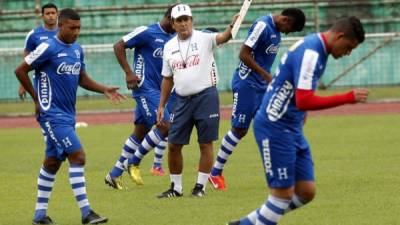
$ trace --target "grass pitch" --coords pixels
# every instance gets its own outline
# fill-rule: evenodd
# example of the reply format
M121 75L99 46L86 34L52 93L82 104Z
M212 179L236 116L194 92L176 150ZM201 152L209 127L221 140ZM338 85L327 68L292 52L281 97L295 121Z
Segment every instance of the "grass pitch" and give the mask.
M109 217L109 224L124 225L222 225L231 220L240 218L260 205L266 200L267 193L260 156L251 132L245 137L229 160L224 171L228 187L226 192L215 191L208 186L206 198L188 197L196 179L199 150L196 144L196 137L192 136L192 145L184 147L184 197L179 199L156 199L156 195L166 190L169 186L169 177L154 177L149 174L153 156L153 151L142 161L141 170L145 184L142 188L135 186L125 174L125 181L129 186L129 191L116 191L105 185L103 180L104 176L113 165L119 154L123 143L132 130L130 125L90 126L86 128L77 129L87 155L86 177L89 200L93 209L102 215ZM365 116L312 117L307 120L305 132L311 145L314 159L317 183L317 195L315 200L305 207L284 216L280 225L368 225L376 224L397 225L399 221L400 204L398 200L400 160L399 148L400 144L400 121L397 115ZM36 194L36 180L43 156L44 143L39 129L0 129L0 147L1 151L0 164L0 224L30 224L34 209ZM58 173L49 206L48 214L60 225L80 224L80 213L68 181L66 162ZM220 132L221 139L230 126L228 121L222 121ZM216 152L220 142L215 144Z

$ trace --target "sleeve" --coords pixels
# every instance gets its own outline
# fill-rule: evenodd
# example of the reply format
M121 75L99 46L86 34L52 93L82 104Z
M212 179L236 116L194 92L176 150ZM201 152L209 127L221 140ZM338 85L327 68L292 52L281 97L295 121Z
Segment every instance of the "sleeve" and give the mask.
M130 33L124 36L123 36L122 40L123 40L125 44L125 48L133 48L141 46L145 44L148 39L146 30L149 28L145 26L140 26L135 29Z
M250 29L248 33L248 35L244 43L244 44L253 49L254 49L258 46L261 41L262 43L262 36L266 34L264 34L264 30L265 30L267 25L266 23L262 21L257 21L259 22L254 23Z
M346 93L337 95L327 96L319 96L315 95L315 90L317 85L318 77L316 70L318 63L318 59L319 55L315 50L306 49L302 58L300 66L299 73L295 95L296 105L297 108L304 111L307 110L317 110L335 107L341 105L351 103L355 103L355 96L353 91Z
M34 41L33 32L34 34L34 29L32 29L27 35L25 40L25 44L24 49L25 50L28 52L32 52L35 48L36 47Z
M85 58L83 49L81 48L83 47L80 47L81 57L81 72L86 70L86 67L84 58Z
M37 68L40 66L50 58L52 54L52 51L48 42L42 42L38 47L25 57L25 62L29 65L36 69Z
M168 47L164 46L163 56L162 71L162 73L161 71L162 76L167 77L172 77L173 73L172 74L172 70L169 64L168 56L169 54L167 52L167 48Z

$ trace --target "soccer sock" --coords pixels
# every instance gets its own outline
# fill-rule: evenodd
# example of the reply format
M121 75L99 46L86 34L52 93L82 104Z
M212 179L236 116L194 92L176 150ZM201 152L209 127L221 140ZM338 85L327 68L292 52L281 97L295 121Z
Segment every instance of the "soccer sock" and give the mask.
M240 220L240 225L255 225L256 223L259 212L259 209L257 209L255 210L250 213L245 217Z
M34 221L37 221L45 217L47 212L48 206L48 202L51 195L52 189L54 185L55 179L55 174L52 174L48 172L42 167L39 174L37 182L38 188L37 196L37 200L35 208Z
M290 205L290 200L283 199L275 197L271 195L269 195L267 202L261 206L258 215L256 223L258 225L276 225L282 217L284 213L286 208Z
M138 149L135 153L134 155L128 162L129 165L139 165L142 159L148 152L159 144L164 138L160 132L156 127L155 129L151 130L145 137Z
M82 165L74 164L70 164L69 171L69 180L75 197L79 207L81 211L82 217L83 217L87 216L90 211L90 206L89 202L87 198L85 182L84 171L84 166Z
M132 158L135 152L138 148L140 142L136 137L136 136L132 134L126 141L122 149L122 151L120 157L117 161L115 165L112 169L110 173L110 176L114 178L117 177L121 176L124 170L123 166L123 162L127 159Z
M154 156L154 160L153 167L160 167L162 166L162 162L163 156L164 155L167 143L167 138L166 138L158 144L155 148L154 151L155 155Z
M298 196L295 194L294 194L288 207L285 211L285 214L296 209L301 207L305 205L306 203L307 205L307 202L303 200Z
M205 187L207 183L209 175L209 173L204 173L199 171L198 174L197 182L198 184L202 184L203 186L203 190L205 190Z
M234 133L230 130L224 137L220 148L218 152L216 160L213 167L211 171L211 175L214 176L218 176L222 174L222 171L225 164L229 156L231 155L239 141L240 141L240 137L236 134Z
M170 174L170 179L173 184L174 182L174 190L180 193L182 193L182 188L183 190L182 183L182 174Z

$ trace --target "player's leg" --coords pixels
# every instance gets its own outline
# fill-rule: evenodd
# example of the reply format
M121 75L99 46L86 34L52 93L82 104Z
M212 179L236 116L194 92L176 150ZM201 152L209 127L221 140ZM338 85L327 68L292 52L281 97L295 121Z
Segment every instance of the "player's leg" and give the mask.
M53 222L51 218L47 215L48 203L51 196L53 186L54 186L56 174L59 169L61 165L62 161L57 158L57 152L56 145L53 139L50 138L49 133L53 131L50 126L45 127L45 123L41 124L42 130L46 144L45 157L43 164L40 170L37 182L37 199L35 207L35 211L33 220L33 224L52 224Z
M183 164L182 146L188 144L190 140L190 136L194 125L192 118L192 112L193 110L190 103L190 99L185 98L177 96L177 101L174 116L171 116L169 133L168 138L169 143L168 146L168 162L170 175L171 185L169 189L156 197L160 198L179 197L183 194L182 178Z
M217 90L214 86L213 88L209 88L201 92L199 96L193 99L193 104L197 105L196 109L193 114L197 131L199 145L200 147L200 158L198 176L197 181L191 195L200 197L205 195L206 184L209 177L212 166L213 158L213 141L218 140L219 120L219 99Z
M162 166L163 157L165 152L168 140L166 137L165 140L161 141L155 148L154 150L154 154L153 165L150 171L151 173L152 174L156 176L164 176L165 174L165 173Z
M73 191L76 200L80 209L82 217L82 224L91 223L89 224L98 223L105 223L108 219L100 216L93 211L90 206L86 191L86 185L84 173L84 168L86 160L85 154L83 150L82 146L77 136L73 126L67 126L63 126L59 126L54 129L54 133L58 141L60 150L64 156L66 154L69 162L69 181Z
M232 127L231 130L226 133L223 139L220 147L218 151L216 159L213 167L211 173L209 180L212 184L215 189L224 190L226 187L224 176L222 174L224 167L228 160L229 156L233 153L241 139L246 135L250 125L252 119L258 107L261 102L263 92L261 93L248 85L244 82L239 82L233 86L233 102L231 123Z
M295 192L289 206L286 210L287 213L301 207L308 203L312 201L315 196L316 190L314 172L313 163L310 148L305 138L302 135L297 138L297 145L296 170L296 175Z

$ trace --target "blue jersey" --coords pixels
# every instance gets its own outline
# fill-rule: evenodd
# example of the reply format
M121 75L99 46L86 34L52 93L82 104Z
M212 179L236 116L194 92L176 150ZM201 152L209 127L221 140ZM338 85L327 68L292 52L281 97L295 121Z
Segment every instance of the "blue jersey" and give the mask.
M37 93L40 105L40 112L39 121L47 120L54 123L71 124L75 124L75 112L76 94L79 82L80 73L85 70L84 57L83 51L80 45L76 43L70 44L63 43L56 37L41 44L25 58L26 63L35 69L34 87Z
M52 38L56 35L58 31L58 27L52 30L50 30L46 29L43 25L34 29L29 32L26 38L24 50L28 52L31 52L36 49L37 46L43 42L47 41L47 40Z
M133 72L141 78L138 89L133 90L133 97L139 96L149 92L156 91L160 92L161 88L161 83L163 78L161 75L164 44L174 36L173 34L169 34L161 28L159 23L148 26L142 26L137 28L133 31L122 38L125 43L125 48L134 48L133 68Z
M273 63L277 54L281 40L281 34L277 29L274 23L272 15L270 15L261 17L254 22L248 33L248 35L244 43L244 44L252 49L252 53L253 57L259 66L261 66L265 71L270 72ZM253 71L242 62L240 61L237 69L235 70L232 81L232 87L239 82L243 81L247 83L251 86L257 89L261 89L265 90L267 86L267 82L258 74Z
M322 75L325 69L328 57L325 45L320 34L311 34L300 40L290 47L287 53L281 57L280 64L272 81L268 88L261 105L255 117L255 121L265 123L270 126L286 129L296 132L301 132L304 118L306 112L297 109L295 101L295 93L296 89L311 90L315 90L317 86L317 82Z

